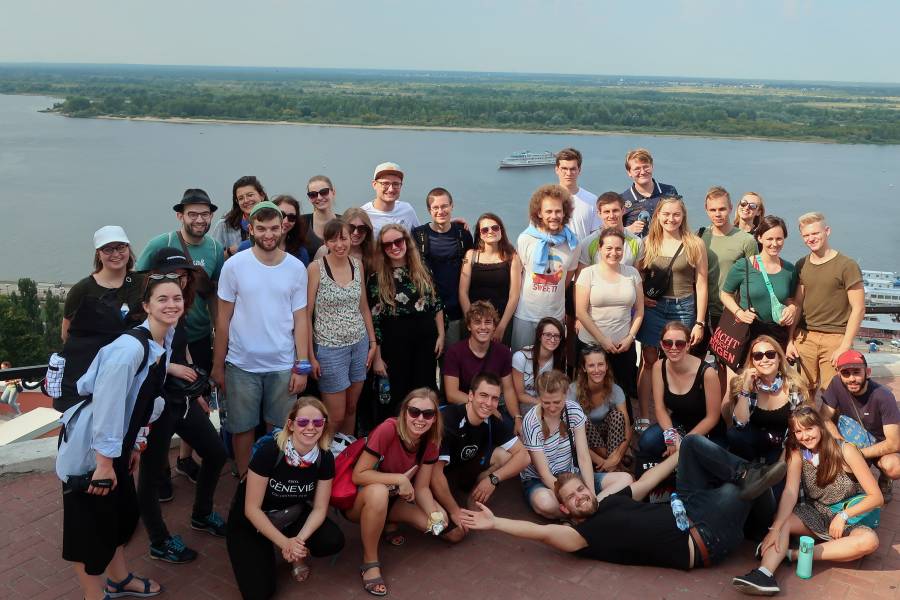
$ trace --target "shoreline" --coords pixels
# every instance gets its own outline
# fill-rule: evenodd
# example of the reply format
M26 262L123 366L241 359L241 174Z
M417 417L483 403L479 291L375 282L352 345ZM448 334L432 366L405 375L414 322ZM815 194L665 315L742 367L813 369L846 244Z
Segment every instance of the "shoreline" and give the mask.
M744 140L770 142L882 146L891 144L866 144L807 138L773 138L769 137L703 133L638 132L623 130L600 131L576 129L535 129L459 126L395 125L386 124L378 125L347 124L341 123L318 123L308 122L202 118L141 116L129 117L102 115L83 117L73 117L49 108L41 111L47 114L55 114L68 118L75 118L162 123L182 125L279 125L346 128L377 130L435 131L450 132L491 133L510 133L589 136L640 136L678 138L695 138L715 140Z

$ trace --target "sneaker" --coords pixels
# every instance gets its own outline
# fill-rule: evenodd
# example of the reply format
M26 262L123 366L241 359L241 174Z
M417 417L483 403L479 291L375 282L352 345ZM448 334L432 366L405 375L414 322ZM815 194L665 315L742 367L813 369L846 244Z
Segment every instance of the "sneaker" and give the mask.
M879 487L882 493L884 501L884 505L890 503L892 499L893 480L881 473L878 480Z
M747 594L752 595L770 596L779 593L780 589L774 577L768 576L756 568L745 575L732 578L732 584L737 591Z
M753 500L761 495L767 490L780 481L785 477L787 467L783 460L771 465L752 464L748 465L743 477L737 482L741 488L740 498L746 501Z
M212 512L204 518L191 517L191 525L192 529L209 533L214 536L223 538L226 534L226 523L216 512Z
M175 471L185 476L192 482L196 484L200 469L200 467L191 457L177 459Z
M172 483L170 478L164 477L160 482L158 486L158 490L159 502L163 503L172 501L174 497L174 493Z
M197 556L197 552L187 547L177 534L166 539L164 543L158 546L151 544L150 549L150 558L176 564L181 564L193 561Z

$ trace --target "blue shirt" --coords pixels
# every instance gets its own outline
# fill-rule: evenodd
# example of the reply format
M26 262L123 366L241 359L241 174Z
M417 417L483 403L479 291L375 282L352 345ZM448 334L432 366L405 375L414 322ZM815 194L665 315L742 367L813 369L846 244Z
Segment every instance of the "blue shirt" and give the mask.
M148 343L149 353L146 365L138 372L143 356L143 347L140 341L129 335L122 335L99 351L87 371L76 383L79 395L93 395L93 400L75 415L81 402L69 408L59 420L66 428L68 439L60 444L56 465L56 473L62 481L66 481L68 476L85 474L96 467L96 452L108 458L118 458L121 454L123 440L141 387L147 377L150 366L165 353L165 367L168 367L174 328L170 328L166 335L164 347L160 345L151 338ZM149 322L145 320L141 326L149 329Z
M626 227L638 220L643 212L648 213L647 222L651 219L659 202L659 199L665 196L671 196L679 194L674 186L658 183L654 178L653 183L653 191L650 196L645 196L637 190L634 184L621 194L624 203L623 224ZM645 237L649 229L646 227L639 237Z

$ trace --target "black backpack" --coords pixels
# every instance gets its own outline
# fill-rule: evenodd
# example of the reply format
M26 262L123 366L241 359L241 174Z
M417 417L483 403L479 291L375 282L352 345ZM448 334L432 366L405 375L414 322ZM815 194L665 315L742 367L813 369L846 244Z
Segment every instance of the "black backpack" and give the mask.
M425 224L413 229L412 234L422 258L428 262L433 261L435 258L430 256L430 237L428 233L429 224ZM460 261L463 259L468 248L466 242L464 233L466 229L459 223L452 222L450 230L455 233L456 239L456 256L450 260Z

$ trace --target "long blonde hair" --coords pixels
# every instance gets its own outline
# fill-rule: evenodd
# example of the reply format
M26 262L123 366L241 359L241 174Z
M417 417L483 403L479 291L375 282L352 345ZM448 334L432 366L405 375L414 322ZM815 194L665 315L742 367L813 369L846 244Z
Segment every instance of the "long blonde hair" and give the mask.
M383 227L378 234L379 246L385 232L392 231L399 231L405 240L406 250L405 259L410 278L416 291L423 297L427 296L434 300L436 292L430 273L424 264L417 248L408 231L401 224L391 223ZM379 297L381 303L393 309L396 305L396 291L393 273L394 268L381 247L375 256L374 268L377 278Z
M320 412L326 420L326 424L319 439L317 444L320 450L330 450L331 444L331 437L328 431L327 423L328 419L328 411L324 404L317 398L310 396L303 396L296 400L290 411L282 429L275 435L275 440L279 450L284 451L285 445L293 430L294 420L298 412L303 408L307 406L311 406Z
M648 234L644 242L644 251L639 263L640 270L647 270L660 255L664 234L659 215L663 207L676 202L684 215L679 230L684 248L684 253L689 264L695 268L699 265L706 252L705 244L689 227L686 207L680 196L667 196L660 199L652 217Z
M782 375L784 389L788 390L789 402L791 402L790 395L797 394L800 399L799 405L809 404L809 398L807 388L799 374L789 366L784 350L775 339L767 335L760 335L752 340L740 372L732 378L729 387L729 395L732 401L736 402L740 393L749 386L750 372L752 365L752 351L759 343L767 343L773 347L778 356L778 372Z

